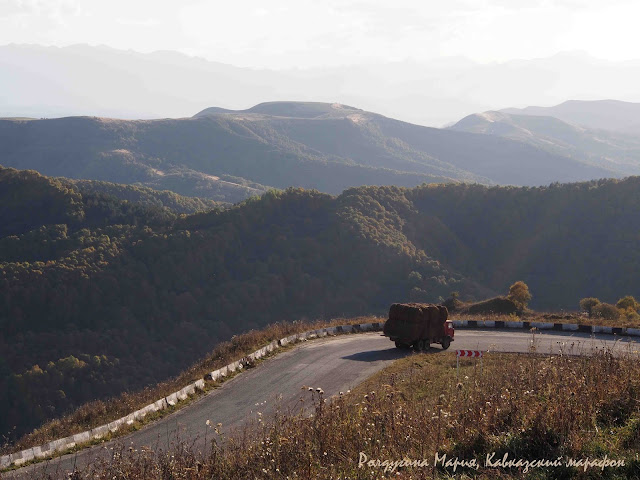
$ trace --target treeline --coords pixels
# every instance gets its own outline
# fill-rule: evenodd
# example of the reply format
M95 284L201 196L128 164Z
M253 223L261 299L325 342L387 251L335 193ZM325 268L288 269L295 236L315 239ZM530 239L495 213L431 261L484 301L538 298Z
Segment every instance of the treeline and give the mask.
M166 208L146 206L76 189L34 173L0 170L0 211L3 221L0 242L0 430L14 437L88 400L139 388L173 375L231 335L281 320L386 313L390 304L399 301L439 302L456 290L464 301L485 298L507 290L515 280L523 280L535 293L530 308L577 308L578 300L588 294L613 303L621 290L637 296L640 259L638 243L640 180L604 181L535 188L490 188L472 185L432 185L409 189L394 187L363 187L346 190L339 197L297 189L269 193L226 209L179 216ZM40 379L60 377L46 366L68 361L71 356L84 364L63 374L58 381ZM83 381L64 381L66 374ZM92 363L94 356L106 360Z
M637 323L640 321L640 304L632 295L628 295L619 299L615 305L600 301L597 297L587 297L580 300L579 307L591 317L603 320L619 320L621 318L630 322Z

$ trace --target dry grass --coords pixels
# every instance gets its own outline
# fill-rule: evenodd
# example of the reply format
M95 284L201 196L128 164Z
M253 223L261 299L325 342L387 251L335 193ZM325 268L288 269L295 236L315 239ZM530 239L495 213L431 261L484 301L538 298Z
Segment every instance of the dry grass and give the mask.
M606 351L593 357L492 354L485 357L483 366L473 360L461 361L460 376L456 378L455 355L451 354L415 354L396 362L351 392L327 402L322 393L314 390L306 393L315 415L277 415L271 422L257 425L243 436L232 436L223 441L217 431L209 449L203 453L181 444L170 452L120 451L110 461L94 464L76 478L109 479L144 479L345 478L366 479L387 477L406 478L626 478L640 478L640 367L636 353L616 358ZM624 458L626 466L606 469L591 468L585 472L566 467L532 469L526 476L521 469L459 469L425 467L400 469L385 474L382 468L358 467L359 452L379 460L427 459L432 466L435 452L464 460L475 458L484 466L485 455L490 452L525 459L568 457L575 458Z
M297 333L337 325L377 322L382 320L375 317L358 317L349 319L339 318L328 321L277 323L258 331L253 331L235 336L229 341L218 344L211 353L176 377L140 391L130 393L126 392L116 397L105 400L97 400L86 404L64 417L50 421L31 433L26 435L13 444L4 445L0 451L3 454L18 451L88 430L110 422L127 415L180 389L186 385L204 377L208 373L238 360L275 340ZM126 429L122 429L118 434L126 433Z

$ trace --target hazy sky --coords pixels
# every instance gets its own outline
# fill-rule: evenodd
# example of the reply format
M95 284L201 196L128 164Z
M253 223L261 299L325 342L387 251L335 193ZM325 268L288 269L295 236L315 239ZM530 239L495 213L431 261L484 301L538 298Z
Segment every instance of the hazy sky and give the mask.
M546 57L561 51L582 50L596 57L617 61L638 58L640 2L617 0L570 0L548 1L538 0L344 0L237 0L233 1L173 0L0 0L0 44L23 43L63 46L77 43L104 44L115 48L149 52L157 50L174 50L234 65L277 68L304 67L412 59L421 61L444 56L463 56L483 63L520 58Z

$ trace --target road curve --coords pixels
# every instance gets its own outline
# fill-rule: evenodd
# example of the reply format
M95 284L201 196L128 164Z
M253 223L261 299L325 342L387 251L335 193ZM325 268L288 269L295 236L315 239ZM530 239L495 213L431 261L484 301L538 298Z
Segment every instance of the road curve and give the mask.
M261 363L256 367L243 372L188 406L127 436L81 451L0 475L2 479L40 478L50 475L54 478L66 478L75 466L82 468L97 458L109 458L113 447L118 443L137 448L145 446L155 449L167 449L179 439L200 445L205 444L205 435L212 439L212 430L206 424L208 419L212 425L222 423L224 432L228 432L256 419L259 411L265 418L276 410L300 409L300 397L309 400L309 394L300 389L304 386L324 389L325 396L335 395L355 386L371 375L397 359L413 353L396 349L388 339L375 332L317 339L306 342ZM609 348L619 352L635 345L631 339L604 335L594 337L589 334L548 331L536 334L492 329L488 330L459 330L449 352L455 349L471 349L507 352L529 352L533 342L537 353L590 354L598 349ZM433 346L427 354L444 354L438 346Z

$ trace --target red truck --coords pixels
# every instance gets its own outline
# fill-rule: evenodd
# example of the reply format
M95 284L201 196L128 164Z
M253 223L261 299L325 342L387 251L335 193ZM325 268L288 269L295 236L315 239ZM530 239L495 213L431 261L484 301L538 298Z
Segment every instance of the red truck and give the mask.
M429 349L432 343L440 343L443 350L447 350L454 339L454 330L453 323L448 320L448 311L446 307L441 305L411 303L407 304L395 303L389 309L389 317L383 328L383 334L391 339L398 348L408 348L412 347L417 351Z

